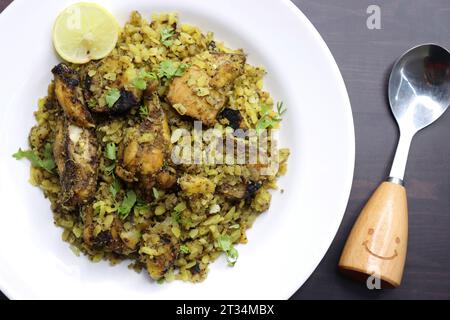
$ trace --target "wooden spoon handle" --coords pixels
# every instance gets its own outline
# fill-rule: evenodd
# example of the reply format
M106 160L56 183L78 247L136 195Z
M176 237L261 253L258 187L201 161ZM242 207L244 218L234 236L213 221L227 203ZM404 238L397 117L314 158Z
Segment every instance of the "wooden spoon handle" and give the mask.
M404 187L398 184L390 182L383 182L375 191L361 212L348 238L339 262L339 269L351 277L362 280L380 279L381 287L398 287L401 283L407 250L408 230L408 220L406 191Z

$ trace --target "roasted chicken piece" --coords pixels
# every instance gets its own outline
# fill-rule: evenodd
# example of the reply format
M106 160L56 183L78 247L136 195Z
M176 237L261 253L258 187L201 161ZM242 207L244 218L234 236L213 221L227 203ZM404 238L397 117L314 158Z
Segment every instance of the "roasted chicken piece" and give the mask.
M210 96L198 96L194 88L190 87L188 84L189 79L195 79L203 77L203 78L208 77L207 72L195 66L191 66L182 77L174 79L169 88L167 99L178 112L182 115L186 115L198 120L202 121L205 125L212 126L218 113L226 103L226 98L216 92L209 92L215 94L214 101L211 98L209 103L207 99L212 97Z
M123 82L122 78L113 83L112 88L118 89L120 93L120 97L114 104L111 108L107 105L102 106L96 105L91 110L96 113L115 114L122 114L128 111L134 107L139 106L142 99L143 91Z
M58 171L63 192L62 199L62 203L67 206L73 206L85 204L90 201L96 190L99 161L99 149L97 139L95 133L90 129L79 127L66 121L62 121L58 126L53 147L53 152Z
M54 83L55 89L55 94L58 102L64 111L68 119L77 126L87 128L94 127L94 121L90 113L85 106L85 102L79 76L77 72L66 65L67 64L62 63L51 69L55 79Z
M214 53L213 56L215 61L214 62L217 68L215 73L210 82L210 84L213 88L220 89L226 88L233 84L234 81L243 73L246 59L245 55L241 54Z
M147 89L141 90L134 86L133 81L137 75L132 76L130 73L126 72L121 73L116 79L110 80L104 79L104 72L98 72L91 76L88 74L89 70L105 69L109 64L113 64L116 62L112 59L106 58L99 61L91 61L92 66L89 68L85 68L81 75L84 91L84 96L89 105L91 111L95 113L119 115L124 113L135 107L140 106L143 95L143 92L154 90L158 83L156 80L147 81ZM120 97L111 107L104 103L100 104L99 102L101 98L104 98L108 91L103 92L99 92L97 88L103 88L105 87L112 89L118 89L120 93Z
M108 106L100 107L93 108L93 111L98 113L121 114L126 112L130 110L130 109L139 105L141 100L142 92L138 90L127 90L122 87L119 89L120 93L120 97L114 105L110 109Z
M189 116L202 122L209 127L215 124L217 115L227 102L226 94L230 89L235 80L243 73L245 62L245 55L238 54L212 53L213 60L212 64L216 67L215 73L211 76L204 70L195 65L190 67L182 77L175 78L169 88L167 99L180 114ZM202 83L206 81L206 86L199 87L195 84Z
M119 146L119 162L116 168L116 174L124 180L131 183L136 182L145 196L151 196L152 192L152 188L156 185L162 188L167 189L173 186L176 182L176 176L174 170L164 165L169 161L171 149L170 136L170 130L165 113L159 103L157 95L144 98L144 105L148 111L148 117L139 124L133 127L128 128L123 141Z
M140 260L144 263L151 278L155 280L160 280L173 265L178 256L180 246L177 238L169 231L171 228L170 218L152 227L146 232L146 236L144 244L141 248L140 253Z
M82 237L86 245L93 250L98 250L110 252L114 252L120 254L129 254L136 251L138 243L140 240L140 232L134 229L129 231L124 231L123 222L119 217L115 216L107 229L100 231L97 235L95 232L96 226L100 226L104 229L104 222L96 222L94 219L95 214L92 204L88 204L81 208L81 216L84 226Z
M177 176L176 171L175 169L171 167L166 167L168 168L163 168L156 176L156 186L162 189L167 189L165 190L172 188L177 182Z
M244 121L242 115L239 110L237 110L226 107L220 113L218 117L220 123L224 125L226 125L236 130L240 128L242 129L246 129L246 126Z

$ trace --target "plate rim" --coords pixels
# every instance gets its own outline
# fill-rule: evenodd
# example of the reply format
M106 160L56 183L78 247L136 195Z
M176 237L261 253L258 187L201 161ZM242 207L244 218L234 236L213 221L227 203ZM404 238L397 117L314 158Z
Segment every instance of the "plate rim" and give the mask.
M346 128L346 136L349 149L347 155L349 159L346 170L351 172L346 181L342 183L345 194L339 208L337 208L334 217L333 227L327 236L327 241L328 245L320 251L320 259L309 272L305 272L305 276L300 283L295 285L297 288L283 298L288 299L299 290L310 277L322 261L332 244L336 236L346 211L349 201L354 177L355 167L355 131L353 115L350 99L346 85L337 63L331 51L323 38L312 22L308 18L294 3L289 0L281 0L279 5L284 5L288 7L289 11L297 17L310 32L323 52L326 56L328 63L336 77L336 85L341 96L343 105L345 104L344 113L349 125ZM25 4L25 0L14 0L0 15L0 24L5 16L20 14L21 5ZM9 281L4 281L4 275L0 274L0 290L10 299L21 299L13 294L14 290L7 287L6 284Z

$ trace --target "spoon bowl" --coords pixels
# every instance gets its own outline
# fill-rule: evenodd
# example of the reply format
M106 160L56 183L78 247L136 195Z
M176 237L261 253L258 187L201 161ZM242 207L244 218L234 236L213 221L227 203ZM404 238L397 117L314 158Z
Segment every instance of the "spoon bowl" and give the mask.
M411 49L398 59L393 68L389 81L389 90L388 90L390 106L400 128L403 131L407 130L417 132L435 121L443 114L450 104L450 53L445 49L437 45L431 44L416 47Z
M446 49L434 44L425 44L413 48L409 50L397 60L391 73L388 92L391 109L400 129L400 138L388 180L403 184L403 180L410 146L412 139L417 132L437 120L446 110L450 104L450 54Z

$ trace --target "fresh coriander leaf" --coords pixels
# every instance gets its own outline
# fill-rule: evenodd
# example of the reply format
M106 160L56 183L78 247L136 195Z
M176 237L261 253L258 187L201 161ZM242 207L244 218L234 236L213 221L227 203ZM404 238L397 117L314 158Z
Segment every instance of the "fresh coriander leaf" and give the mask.
M218 245L221 250L225 252L229 251L231 249L232 245L232 243L230 237L227 235L223 235L219 237L218 241Z
M114 169L115 169L116 164L114 163L110 164L112 165L106 166L105 166L104 170L107 175L111 175L112 174Z
M138 73L140 74L133 80L133 86L140 90L145 90L147 86L147 81L150 80L156 80L157 78L156 74L153 72L148 72L144 70L142 70Z
M32 166L42 168L51 173L55 167L55 163L53 159L52 150L52 145L49 143L47 143L44 148L43 156L42 160L33 150L23 150L19 149L15 154L14 152L13 157L18 160L26 158L31 162Z
M256 130L259 135L262 130L264 130L269 128L273 128L277 125L276 124L282 121L281 116L287 111L283 106L283 102L278 102L277 105L277 115L273 117L269 115L271 110L269 106L265 104L261 106L261 112L262 116L258 121L256 124Z
M159 78L161 78L165 77L168 79L170 79L174 77L178 77L183 75L185 71L189 66L187 64L181 63L177 63L170 60L166 60L161 62L158 70L158 74Z
M40 160L39 158L33 151L29 150L25 150L19 149L17 152L12 155L16 160L20 160L24 158L26 158L30 161L32 165L36 167L40 167Z
M118 179L114 179L114 180L113 184L110 185L109 190L113 197L114 198L116 198L116 196L121 189L120 181L119 183Z
M237 260L239 255L238 252L233 246L231 239L228 235L224 235L220 236L217 243L219 248L226 253L228 263L230 266L234 266Z
M113 88L108 91L105 97L106 102L109 108L112 108L114 105L119 99L121 95L120 91L116 88Z
M272 126L272 122L271 118L267 115L264 115L264 116L260 118L256 124L256 130L259 136L260 132Z
M137 198L136 193L132 190L128 190L126 195L119 207L118 210L119 215L121 219L126 219L133 208L136 202Z
M185 71L189 66L188 64L182 63L180 63L175 73L175 76L179 77L183 75Z
M170 60L166 60L161 62L159 67L158 74L158 75L160 78L165 77L169 78L173 77L177 70L175 63Z
M46 143L46 145L44 147L44 156L45 158L49 158L53 156L53 147L51 143Z
M140 90L145 90L147 86L147 82L144 79L140 78L136 78L135 80L134 78L132 85L133 83L133 86Z
M148 72L144 70L141 70L139 74L139 77L145 80L157 80L157 76L155 72Z
M141 107L140 105L139 112L140 116L144 118L148 116L149 115L149 111L147 107L147 106L142 105Z
M185 245L181 245L180 248L180 252L184 254L189 254L190 252L189 248Z
M105 153L105 157L110 160L116 160L117 147L116 147L115 143L111 142L106 145Z
M51 173L53 173L53 169L55 168L55 163L53 159L52 158L48 158L48 159L41 160L40 166L47 171Z
M261 107L261 113L263 116L268 115L271 110L270 106L266 104L262 104Z
M155 200L158 200L159 198L159 193L157 189L153 187L152 189Z
M283 102L281 101L277 103L277 110L278 116L280 116L284 114L287 110L286 108L283 108Z
M173 40L165 40L161 42L163 43L162 44L167 47L169 47L173 44Z
M160 32L162 41L163 40L166 40L173 36L174 34L174 29L171 27L163 27Z
M164 28L160 31L161 37L161 42L164 46L169 47L172 45L173 41L169 39L174 35L174 29L169 27L170 28Z
M227 252L227 261L230 266L234 266L237 261L239 254L237 250L233 247Z
M56 167L56 165L53 158L53 147L51 143L46 143L45 148L44 146L44 151L43 153L44 157L41 161L41 167L50 172Z

